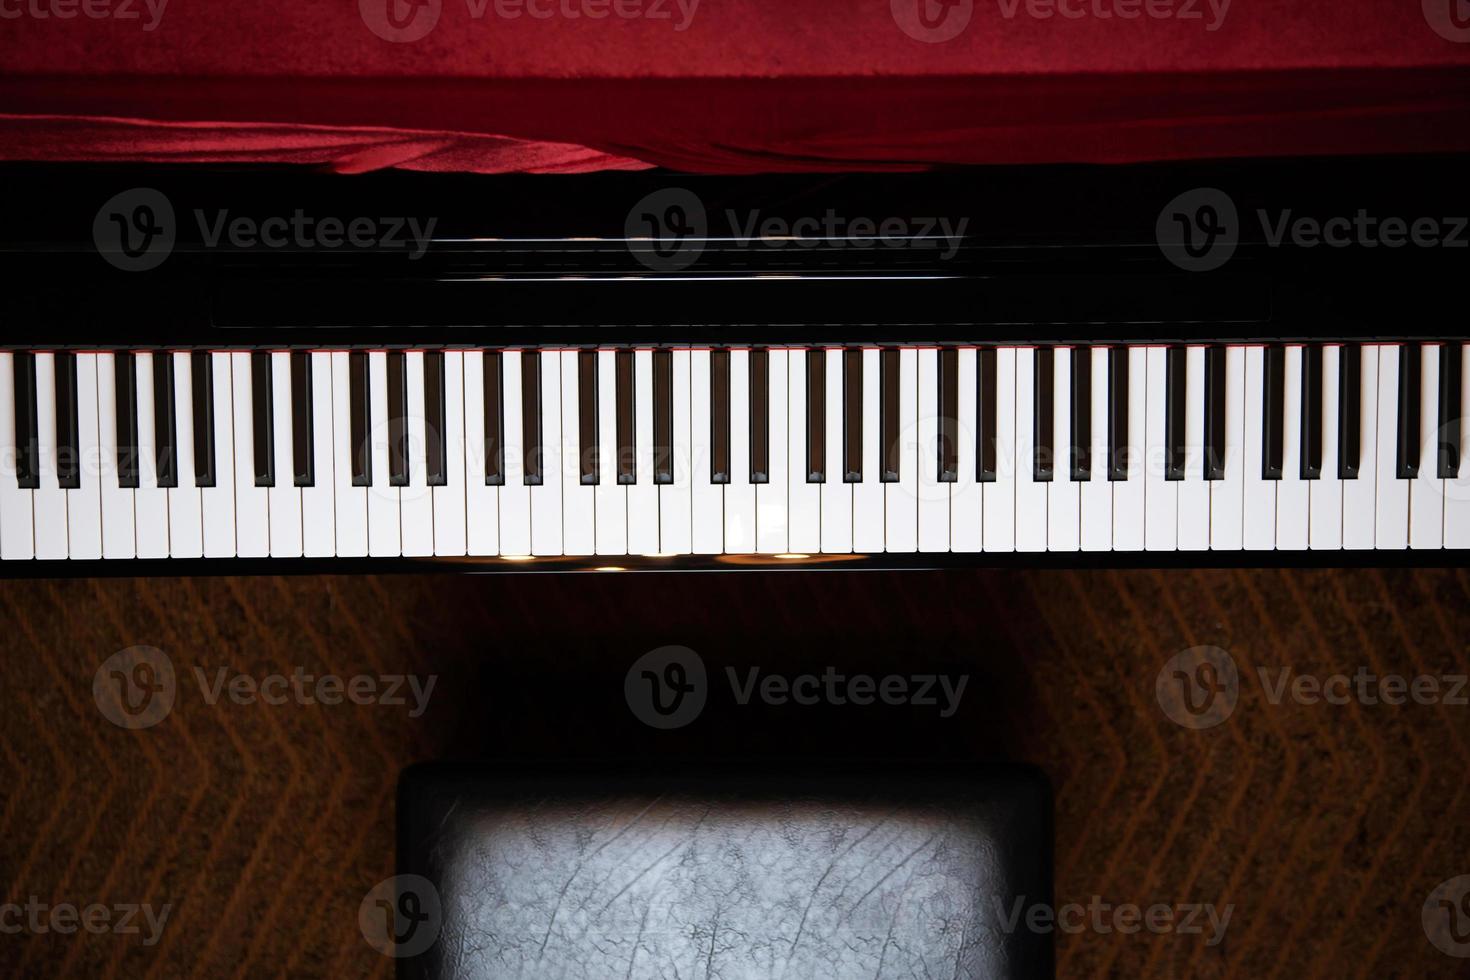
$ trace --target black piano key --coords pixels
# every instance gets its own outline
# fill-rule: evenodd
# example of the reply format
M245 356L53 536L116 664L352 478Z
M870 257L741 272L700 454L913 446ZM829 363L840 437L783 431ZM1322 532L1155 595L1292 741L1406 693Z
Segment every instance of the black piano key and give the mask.
M1227 349L1223 346L1215 345L1206 348L1204 379L1205 386L1204 467L1204 479L1212 481L1223 480L1225 475L1227 406L1227 386L1226 377Z
M1187 451L1186 443L1187 383L1186 350L1181 347L1168 347L1165 352L1165 412L1166 480L1179 481L1185 478Z
M617 460L617 484L622 485L636 484L636 448L635 365L634 352L630 350L620 350L614 355L615 369L616 430Z
M843 421L843 482L862 482L863 404L863 353L859 348L844 350L843 399L844 412Z
M937 447L938 459L937 472L938 482L956 482L958 474L958 351L953 348L944 348L939 351L938 380L938 433Z
M1129 400L1129 352L1125 346L1112 346L1108 352L1108 451L1107 472L1109 481L1126 481L1128 477L1128 456L1131 451L1128 442Z
M1087 481L1091 479L1092 401L1092 349L1086 346L1077 346L1072 349L1071 360L1071 443L1069 447L1070 478L1075 481Z
M750 389L749 399L750 413L750 480L752 484L764 484L769 482L769 357L766 348L751 349L749 357Z
M442 351L426 351L424 355L425 429L425 481L427 486L446 486L448 482L447 408L445 383L445 359Z
M1412 479L1417 477L1420 460L1420 391L1422 367L1420 344L1410 343L1402 346L1399 353L1397 455L1397 479Z
M1033 479L1038 482L1049 482L1053 479L1055 457L1054 434L1055 381L1054 350L1049 347L1040 347L1035 350L1034 362L1033 409Z
M672 377L672 351L656 349L653 353L653 372L654 416L653 420L654 480L655 485L673 484L672 436L673 432Z
M598 398L598 355L596 351L579 351L577 356L578 368L578 422L579 480L582 485L596 485L599 481L600 460L599 455Z
M997 478L997 423L998 401L997 378L997 352L995 348L982 348L977 351L977 482L995 482Z
M1362 412L1361 391L1361 347L1356 344L1345 344L1340 348L1338 441L1339 453L1338 470L1339 478L1345 480L1358 478L1360 469Z
M194 352L191 356L191 391L195 481L195 487L214 487L216 483L213 380L212 359L208 352Z
M369 368L368 353L360 351L354 351L349 354L349 381L350 435L352 450L352 485L365 487L372 485L371 445L369 437L371 430L371 402L369 396Z
M503 363L501 353L497 351L483 353L483 431L485 455L485 485L490 486L500 486L505 484L504 441Z
M136 488L140 487L139 476L138 416L134 356L131 352L119 351L114 357L116 436L118 483L120 488Z
M895 349L883 349L880 354L880 444L883 455L880 482L898 482L900 478L901 439L899 404L899 351Z
M62 350L54 355L54 363L57 447L57 475L59 487L63 489L76 489L80 487L79 431L79 410L77 396L77 376L75 354Z
M267 352L256 351L251 356L252 425L253 429L254 483L256 487L273 487L275 483L274 462L274 417L272 401L273 393L271 355Z
M13 359L14 383L15 434L17 455L15 464L18 486L23 489L39 489L39 444L37 392L34 354L30 352L15 352Z
M524 485L539 486L545 481L542 468L541 381L541 356L538 351L527 350L522 352L522 422Z
M1322 472L1323 435L1323 347L1314 344L1305 346L1303 353L1302 382L1302 433L1301 442L1302 450L1300 475L1303 480L1319 479Z
M1283 477L1284 459L1284 413L1285 349L1279 345L1266 346L1264 353L1263 430L1262 478L1270 480L1279 480Z
M293 464L293 486L306 487L314 485L313 381L311 367L311 355L304 351L296 351L290 355Z
M1460 467L1460 446L1462 427L1462 347L1460 343L1444 343L1440 352L1438 449L1437 476L1443 479L1457 479Z
M730 354L728 350L715 350L710 353L711 429L711 470L710 479L712 484L729 484L731 468L730 387Z
M388 351L387 356L387 409L389 485L397 487L409 486L410 481L409 446L409 417L406 355L401 351Z
M825 386L825 351L820 349L806 351L806 383L807 483L825 483L825 443L826 433L825 410L826 403Z
M154 426L157 485L163 488L176 488L178 484L176 438L177 427L176 418L174 365L173 356L168 351L154 353L153 362Z

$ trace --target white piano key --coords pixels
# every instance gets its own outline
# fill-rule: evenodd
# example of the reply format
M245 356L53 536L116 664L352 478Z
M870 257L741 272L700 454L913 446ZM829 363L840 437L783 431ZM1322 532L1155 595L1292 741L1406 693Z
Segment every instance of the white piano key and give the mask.
M170 552L168 524L169 514L167 489L158 486L153 371L154 353L138 352L134 358L138 422L138 463L139 485L134 494L136 548L138 558L167 558Z
M0 558L7 560L26 560L34 557L34 507L33 490L19 487L17 473L19 448L16 434L14 357L10 351L0 351ZM131 548L131 533L128 541Z
M350 354L345 351L333 351L331 355L331 383L333 467L335 530L335 552L338 557L361 557L368 554L369 546L368 522L368 496L370 488L353 485L353 460L358 448L352 444L351 431L350 374Z
M427 483L427 436L424 373L424 355L422 351L408 351L404 354L408 411L407 426L409 484L400 488L400 522L402 555L410 557L424 557L434 554L434 523L433 494Z
M730 462L731 468L730 481L724 488L724 547L727 554L747 554L756 551L757 524L756 517L756 485L750 482L750 397L749 350L735 348L730 355Z
M918 464L917 481L917 508L918 550L924 552L947 552L949 547L949 484L939 482L939 350L927 347L917 351L916 451Z
M690 351L690 375L691 522L692 526L691 549L694 554L720 554L724 549L724 486L711 482L712 447L711 438L712 412L711 353L707 348Z
M1210 545L1210 484L1204 479L1205 347L1193 344L1185 349L1186 367L1185 445L1186 449L1184 480L1176 482L1178 501L1177 545L1180 550L1207 550Z
M48 352L39 352L34 355L39 446L39 486L33 492L35 547L36 559L65 559L68 553L66 492L58 483L58 451L55 376L55 354Z
M596 553L596 485L581 484L582 459L591 449L580 444L580 401L581 383L578 350L565 350L560 353L561 373L561 478L563 523L563 552L568 555L591 555ZM599 426L598 442L600 453L610 452L610 435Z
M692 493L690 411L691 351L675 349L672 353L672 483L659 486L660 552L664 554L688 554L692 549Z
M805 349L791 349L788 361L788 436L787 447L789 546L793 553L812 554L821 551L821 489L819 484L808 482L808 429L807 360L810 353Z
M918 435L917 351L913 348L902 348L899 353L899 423L900 459L899 481L885 484L885 547L888 552L904 553L916 551L918 546L917 512L918 508Z
M1015 390L1016 432L1015 469L1015 550L1019 552L1038 552L1046 550L1048 484L1035 480L1035 433L1036 415L1035 394L1036 348L1023 347L1016 350Z
M252 355L248 352L234 352L230 355L233 393L233 431L235 498L235 539L236 555L240 557L263 557L269 554L269 505L267 488L255 486L252 368ZM143 529L140 513L139 546L141 555L143 541ZM375 414L374 419L383 417Z
M1147 457L1147 416L1149 393L1148 348L1139 345L1127 348L1128 364L1128 382L1126 480L1112 482L1114 501L1113 549L1117 551L1139 551L1145 548L1147 512L1146 471L1149 464Z
M529 487L531 510L531 554L538 556L557 556L563 553L562 528L562 478L561 425L562 421L559 355L558 351L543 351L539 359L541 375L541 450L542 482Z
M69 557L75 560L99 559L102 555L102 540L100 490L101 454L97 405L97 354L84 353L76 355L78 414L78 454L79 486L67 491Z
M332 353L324 351L314 351L309 354L312 394L312 441L313 485L301 488L303 539L303 553L308 557L327 557L336 554L336 521L335 506L336 484L334 468L334 387Z
M522 352L506 351L502 356L504 412L504 454L505 482L499 492L500 518L499 528L501 555L515 557L529 556L532 552L531 517L531 487L525 484L524 445L522 414Z
M1080 482L1072 480L1072 370L1091 370L1091 363L1074 364L1074 348L1059 347L1054 350L1054 476L1047 492L1048 523L1047 546L1049 551L1077 551L1080 547Z
M768 481L757 486L757 549L759 553L772 554L789 553L789 530L788 419L789 395L787 382L789 355L788 350L771 348L767 353L768 421Z
M1456 356L1462 359L1461 383L1459 465L1457 478L1444 480L1445 501L1444 520L1444 547L1460 549L1470 548L1470 344L1448 344L1440 356Z
M596 553L602 555L624 555L628 553L628 487L617 482L618 467L616 361L617 351L609 349L598 351L598 371L599 481L595 489L595 519Z
M1073 364L1073 370L1091 370L1091 478L1080 485L1080 546L1083 551L1097 552L1111 550L1112 544L1113 503L1112 485L1108 478L1108 347L1093 347L1089 365Z
M1375 534L1375 546L1379 549L1405 549L1408 544L1409 481L1397 478L1397 450L1399 379L1399 360L1403 353L1402 345L1381 345L1379 352L1379 366L1377 435L1378 447L1376 471L1377 487Z
M14 407L15 383L14 353L0 350L0 560L27 560L34 556L34 510L33 491L20 487L17 473L19 450Z
M1237 551L1243 549L1243 503L1245 470L1248 465L1245 449L1246 399L1245 374L1246 348L1239 346L1229 346L1225 353L1225 442L1223 479L1210 482L1210 545L1212 550Z
M843 366L844 350L830 347L825 353L825 431L826 441L825 472L826 482L820 485L821 535L821 550L825 553L852 553L853 519L853 484L845 482L844 437L845 429L844 416L846 403Z
M863 406L862 482L853 485L853 547L856 552L868 554L883 553L886 545L885 513L886 509L885 486L881 481L882 467L881 426L881 352L875 346L862 350Z
M465 355L461 350L443 351L444 443L444 484L431 488L431 500L433 512L433 553L437 556L461 556L467 553L466 468L464 366ZM484 480L483 460L481 460L480 481ZM480 424L483 430L483 404Z
M1277 481L1263 478L1264 438L1265 349L1260 346L1249 346L1244 353L1246 370L1244 419L1245 437L1243 461L1243 542L1245 550L1272 550L1275 546Z
M133 500L134 490L119 486L117 436L115 358L124 354L98 353L97 358L97 395L99 451L99 492L101 500L103 558L129 559L136 557L135 524ZM5 396L7 406L11 405L10 396Z
M1340 407L1340 358L1342 349L1340 345L1326 345L1322 353L1322 446L1321 471L1318 478L1310 482L1309 517L1310 521L1309 548L1316 550L1334 550L1340 548L1342 541L1343 485L1338 471Z
M368 396L370 417L369 440L371 447L370 472L371 484L367 492L369 554L374 557L392 557L401 555L400 488L390 484L390 433L386 351L370 351L368 355Z
M202 502L201 493L196 484L194 438L192 356L189 352L179 351L172 354L174 376L176 486L168 489L169 553L170 558L200 558L204 553Z
M636 555L651 555L659 553L660 514L659 509L659 487L654 482L653 414L653 350L640 349L635 352L634 373L635 407L634 415L636 470L636 482L627 488L628 553Z
M293 403L291 368L291 352L275 351L270 354L272 415L274 438L272 447L275 477L275 486L267 489L269 520L269 552L272 558L299 558L303 552L303 526L301 489L295 486Z
M985 552L1009 552L1015 550L1016 500L1015 496L1016 474L1021 465L1030 465L1030 460L1020 461L1017 456L1017 349L1004 346L996 350L996 390L995 395L996 437L996 479L982 485L984 534L982 544Z
M500 486L486 484L486 461L484 385L484 373L493 362L483 350L472 350L462 353L463 387L464 464L462 469L466 515L466 552L472 556L493 556L499 554Z
M1167 480L1166 409L1166 368L1167 348L1150 345L1146 350L1147 370L1145 453L1145 501L1146 505L1145 548L1150 551L1168 551L1177 549L1178 499L1178 481Z
M1302 345L1292 344L1285 347L1283 472L1277 488L1276 543L1277 550L1301 550L1307 548L1310 525L1309 503L1310 483L1301 479L1301 465L1303 449L1302 420L1302 373L1304 354Z
M955 432L958 443L956 482L950 486L950 549L955 552L979 552L983 543L982 485L977 481L978 463L977 380L977 350L973 347L961 347L957 353L957 395L958 415Z
M1409 516L1409 547L1415 549L1440 549L1444 541L1444 481L1438 475L1439 359L1444 348L1439 344L1421 344L1420 419L1420 463L1416 478L1409 482L1410 507Z
M1361 409L1359 470L1357 478L1343 481L1343 548L1353 550L1374 549L1376 533L1377 477L1379 437L1378 411L1379 363L1380 345L1363 345L1360 352L1360 401ZM1331 465L1339 465L1335 459Z

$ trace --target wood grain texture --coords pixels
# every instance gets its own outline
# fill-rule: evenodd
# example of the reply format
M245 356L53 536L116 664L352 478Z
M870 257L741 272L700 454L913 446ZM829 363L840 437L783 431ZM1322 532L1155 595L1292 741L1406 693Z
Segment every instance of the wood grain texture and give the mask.
M1419 923L1422 901L1439 881L1470 871L1465 772L1470 761L1470 706L1271 704L1256 671L1291 666L1297 673L1460 674L1470 672L1470 582L1463 571L1241 571L473 576L0 582L4 686L0 707L0 880L7 902L172 904L157 946L133 935L0 935L0 973L10 976L392 976L392 963L369 948L357 929L358 902L393 869L394 783L404 764L431 758L817 756L1018 759L1042 766L1056 790L1056 901L1234 904L1226 941L1208 948L1197 935L1058 935L1059 977L1452 977L1464 966L1430 946ZM740 706L730 695L725 669L820 673L828 664L849 673L968 673L962 708L950 719L922 706ZM247 674L438 675L427 712L411 719L408 706L207 703L194 668L212 682L219 668ZM623 677L636 656L662 644L688 645L703 656L713 687L703 716L678 732L655 731L636 721L623 700ZM1171 723L1154 698L1155 677L1171 655L1200 643L1228 649L1243 675L1239 705L1222 726L1197 732ZM92 677L109 654L140 643L166 651L178 675L177 703L159 726L132 732L107 722L92 699Z

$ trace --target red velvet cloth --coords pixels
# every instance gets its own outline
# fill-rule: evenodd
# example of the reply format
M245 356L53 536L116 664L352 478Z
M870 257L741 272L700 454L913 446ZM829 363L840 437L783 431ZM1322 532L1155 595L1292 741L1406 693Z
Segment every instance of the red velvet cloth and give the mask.
M658 165L705 172L902 169L948 164L1142 160L1289 154L1470 151L1470 24L1454 18L1465 0L807 0L416 0L302 0L290 5L188 0L32 0L0 0L0 158L39 160L286 161L354 171L383 167L489 172L590 170ZM412 40L392 41L391 8Z

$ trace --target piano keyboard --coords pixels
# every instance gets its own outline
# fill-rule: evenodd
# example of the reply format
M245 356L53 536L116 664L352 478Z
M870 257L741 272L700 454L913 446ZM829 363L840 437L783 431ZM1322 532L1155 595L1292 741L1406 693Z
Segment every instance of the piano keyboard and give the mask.
M1462 549L1470 546L1470 467L1464 467L1470 347L1458 343L1201 346L634 349L0 352L0 559L64 559L650 555Z

